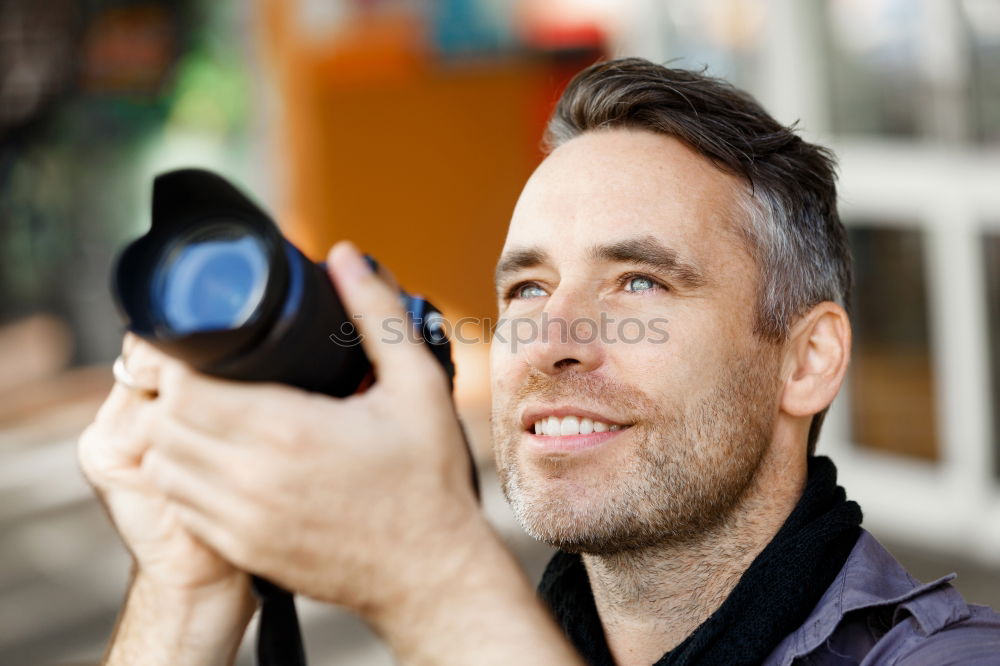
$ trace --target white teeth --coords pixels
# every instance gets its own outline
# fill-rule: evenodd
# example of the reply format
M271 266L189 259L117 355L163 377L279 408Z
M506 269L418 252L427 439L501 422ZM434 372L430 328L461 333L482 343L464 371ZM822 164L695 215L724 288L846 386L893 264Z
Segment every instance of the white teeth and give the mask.
M585 435L593 433L612 432L621 430L624 426L618 425L611 425L585 417L569 416L561 418L550 416L534 423L533 430L536 435L553 436L565 436L581 434Z
M579 434L579 419L574 416L566 416L561 421L561 435L574 435Z

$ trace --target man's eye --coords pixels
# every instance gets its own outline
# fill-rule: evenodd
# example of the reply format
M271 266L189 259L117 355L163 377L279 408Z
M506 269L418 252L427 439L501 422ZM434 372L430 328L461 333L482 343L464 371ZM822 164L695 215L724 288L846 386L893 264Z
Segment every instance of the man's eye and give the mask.
M652 279L645 276L627 276L624 280L624 287L625 291L634 292L644 292L655 288L659 285Z
M546 292L536 284L532 283L523 283L512 288L509 293L510 298L526 299L527 298L534 298L546 295Z

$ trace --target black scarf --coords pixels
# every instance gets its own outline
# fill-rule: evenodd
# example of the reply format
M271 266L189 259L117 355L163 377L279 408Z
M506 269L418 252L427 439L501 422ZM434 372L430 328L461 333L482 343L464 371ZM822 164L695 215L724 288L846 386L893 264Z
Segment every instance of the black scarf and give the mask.
M811 457L808 478L802 497L774 538L754 560L721 606L679 645L659 659L654 666L672 666L686 664L760 664L786 636L802 624L843 566L860 533L861 511L856 502L846 500L845 490L836 484L836 468L828 457ZM549 563L539 586L539 593L552 610L567 636L590 665L613 666L612 661L581 556L558 551Z

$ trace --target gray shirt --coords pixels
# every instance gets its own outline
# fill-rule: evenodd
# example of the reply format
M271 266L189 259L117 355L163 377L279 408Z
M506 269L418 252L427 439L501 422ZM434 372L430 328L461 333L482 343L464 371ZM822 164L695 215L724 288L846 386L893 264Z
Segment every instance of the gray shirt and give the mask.
M1000 614L987 607L968 604L949 583L954 574L923 585L912 578L869 532L863 531L842 569L805 622L783 640L764 662L765 666L858 664L862 666L888 664L903 666L961 664L983 664L1000 665Z

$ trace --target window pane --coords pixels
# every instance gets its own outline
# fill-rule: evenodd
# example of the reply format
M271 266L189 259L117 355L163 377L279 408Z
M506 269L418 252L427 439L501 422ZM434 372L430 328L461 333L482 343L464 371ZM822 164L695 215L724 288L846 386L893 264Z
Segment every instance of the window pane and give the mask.
M919 99L922 95L920 64L920 26L922 3L892 0L825 0L827 15L825 41L831 109L831 122L835 132L851 134L873 134L908 137L920 135L921 124Z
M761 0L672 0L663 7L667 20L667 42L672 66L699 69L707 66L709 74L722 77L738 86L752 90L759 86L761 40L768 17L768 3Z
M964 31L969 42L970 74L970 102L971 122L976 140L981 143L994 144L1000 143L1000 78L997 74L1000 70L1000 3L995 0L963 0L961 4Z
M985 234L984 241L987 303L989 354L989 359L991 371L992 399L990 403L993 422L994 473L1000 479L1000 232Z
M849 377L852 441L866 447L935 461L939 457L934 402L935 388L931 362L922 234L916 229L880 228L868 222L861 221L848 227L855 265L855 281L853 322L854 348Z

